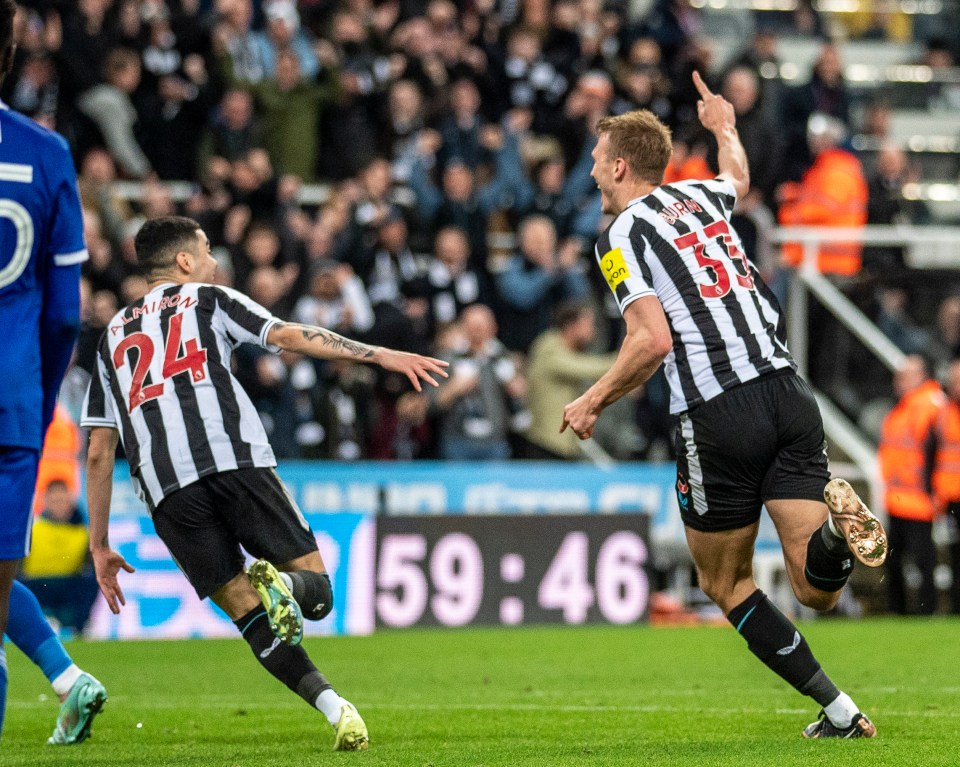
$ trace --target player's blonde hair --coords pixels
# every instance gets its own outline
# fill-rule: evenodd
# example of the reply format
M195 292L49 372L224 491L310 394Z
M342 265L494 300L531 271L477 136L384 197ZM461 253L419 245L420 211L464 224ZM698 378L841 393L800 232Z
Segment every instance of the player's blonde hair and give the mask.
M661 183L672 153L672 139L670 130L650 110L636 110L616 116L603 117L598 121L596 129L598 136L605 134L609 137L609 150L612 158L620 157L624 160L634 176L655 185Z

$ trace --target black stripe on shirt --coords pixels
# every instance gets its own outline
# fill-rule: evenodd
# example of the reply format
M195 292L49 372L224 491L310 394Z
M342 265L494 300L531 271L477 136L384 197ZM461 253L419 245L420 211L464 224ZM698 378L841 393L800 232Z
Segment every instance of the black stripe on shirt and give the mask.
M761 313L759 318L764 327L752 327L738 299L740 292L731 285L731 289L720 299L729 316L737 335L744 343L750 363L760 375L771 372L774 368L764 356L754 333L763 332L767 324ZM727 278L733 283L738 276L743 277L735 262L741 259L733 259L722 236L708 239L704 232L704 246L706 250L713 244L718 244L725 256L724 268L727 268ZM662 185L661 190L683 203L690 199L688 195L668 185ZM715 219L707 212L690 210L703 227L715 223ZM744 262L744 268L749 268ZM735 233L731 230L731 236Z
M696 183L691 185L702 192L714 206L721 213L725 219L729 219L735 204L735 198L731 195L712 191L704 184L700 183Z
M739 383L739 378L735 374L720 331L704 299L700 294L699 287L675 246L663 239L652 223L643 219L637 219L635 225L642 236L646 239L674 285L690 316L691 321L702 335L712 373L722 388ZM685 370L681 368L678 361L678 371L692 379L696 388L694 373L688 361ZM697 393L696 402L703 398Z
M208 357L207 362L208 372L216 392L224 429L230 441L239 467L253 466L251 446L241 437L241 411L233 387L228 362L222 359L213 325L213 316L216 309L218 295L226 295L212 287L205 286L198 288L197 323L199 329L201 346L207 350Z
M212 286L204 289L213 291L220 309L234 322L258 338L269 319L253 312L240 302L224 291Z
M155 398L145 402L138 406L142 417L146 423L151 442L150 449L150 461L156 474L158 482L164 494L180 488L179 480L171 457L166 427L164 423L160 398ZM123 328L123 336L127 337L142 331L144 314L138 312L134 318L132 311L132 307L140 307L144 304L142 299L129 307L124 315L132 317ZM148 370L142 384L144 388L153 383ZM164 355L164 348L155 348L154 355ZM128 351L127 363L132 365L134 361ZM126 392L128 401L130 391Z
M133 472L140 463L140 449L128 410L129 394L125 397L120 388L118 377L113 366L108 338L105 331L98 349L101 363L108 372L108 380L116 408L119 420L119 427L121 431L124 453Z
M188 370L167 380L167 385L173 384L186 428L188 445L195 468L199 476L204 476L209 473L215 472L217 468L192 380ZM171 317L176 314L182 301L160 311L160 327L165 349L168 342ZM163 291L163 297L168 298L180 292L183 286L177 285ZM175 358L181 356L182 339L180 348L173 350Z
M775 295L756 270L751 265L751 270L755 284L754 302L760 316L764 317L760 301L760 297L767 301L777 315L777 323L775 327L766 320L767 333L775 350L775 356L789 361L795 371L796 365L788 348L785 316Z
M679 381L684 399L690 406L701 401L702 397L697 387L690 368L686 349L680 333L675 327L671 317L666 315L672 338L672 347L674 355L674 364L677 368ZM647 241L640 233L636 220L630 231L630 243L637 248L636 253L645 253L648 246ZM638 254L637 260L642 261L649 271L649 265Z

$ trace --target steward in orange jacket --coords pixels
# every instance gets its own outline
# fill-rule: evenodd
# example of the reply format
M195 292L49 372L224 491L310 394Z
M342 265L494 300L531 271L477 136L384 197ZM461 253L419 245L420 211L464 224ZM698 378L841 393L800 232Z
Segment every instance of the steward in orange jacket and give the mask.
M931 487L933 467L928 448L931 432L945 401L945 396L937 381L928 380L906 393L888 414L883 423L879 448L880 466L886 486L885 503L888 513L898 518L932 522L936 513Z
M668 184L685 180L705 180L714 178L717 174L713 172L705 159L697 154L688 154L679 158L676 150L665 170L662 184Z
M947 523L953 527L949 545L950 561L953 577L950 592L951 613L960 615L960 359L955 359L950 364L946 386L948 401L940 411L933 430L934 470L932 483L937 510L947 513Z
M960 503L960 403L950 397L939 413L934 425L934 461L932 487L937 509L944 510L953 502Z
M887 527L889 551L886 563L888 597L891 611L897 614L917 613L930 615L936 610L937 594L934 577L937 555L932 536L932 522L937 511L931 488L933 467L932 432L946 398L936 381L932 380L922 357L913 355L906 358L895 374L894 387L900 399L884 420L879 449L880 465L886 485L885 501L889 518ZM912 560L920 573L920 584L916 604L909 604L904 570L907 560Z
M80 474L80 462L81 442L79 429L63 406L57 404L53 419L46 434L38 470L38 474L34 502L34 513L41 511L43 496L50 482L56 480L62 481L74 498L79 498L81 489Z
M779 224L793 226L862 227L867 220L868 187L860 161L855 155L837 146L843 138L842 125L836 119L814 114L811 118L808 134L811 150L816 158L799 183L788 183L781 186L779 193L781 204L778 215ZM818 268L821 273L844 275L857 274L862 264L860 243L823 244L818 254ZM799 266L803 258L803 246L795 243L784 244L782 251L784 262L793 267ZM827 122L823 128L818 121Z

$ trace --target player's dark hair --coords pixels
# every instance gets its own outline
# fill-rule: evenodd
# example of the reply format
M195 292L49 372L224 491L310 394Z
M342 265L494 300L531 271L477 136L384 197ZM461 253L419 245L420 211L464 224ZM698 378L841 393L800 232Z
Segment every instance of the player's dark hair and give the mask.
M191 218L180 216L163 216L145 222L136 235L134 244L138 263L147 279L168 269L174 264L177 253L182 251L195 252L198 245L198 232L201 228L200 224Z

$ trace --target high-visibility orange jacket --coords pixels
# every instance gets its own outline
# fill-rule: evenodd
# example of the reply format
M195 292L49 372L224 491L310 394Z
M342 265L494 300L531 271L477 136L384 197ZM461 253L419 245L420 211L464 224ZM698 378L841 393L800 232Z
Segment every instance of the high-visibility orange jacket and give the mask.
M960 501L960 403L949 399L940 410L934 425L934 433L936 448L934 460L934 468L932 484L938 508L945 509L948 503Z
M899 518L923 521L932 521L937 510L928 486L930 468L926 449L931 430L946 399L938 383L931 379L904 396L884 419L881 433L879 456L882 474L886 485L885 501L888 514Z
M682 163L676 164L672 158L665 170L662 183L667 184L685 180L703 180L715 178L716 174L712 171L705 159L699 155L691 154Z
M831 149L821 153L799 183L786 185L785 193L787 198L780 207L778 218L781 225L839 227L856 227L864 225L867 219L868 188L859 159L850 152L840 149ZM862 266L860 243L823 244L818 254L818 268L820 272L843 275L856 274ZM783 259L790 266L800 266L803 256L803 247L795 242L783 245Z
M39 465L33 512L38 513L42 506L42 498L47 486L51 481L60 480L64 482L75 498L80 496L80 455L81 445L79 429L70 416L66 409L58 404L55 410L54 417L47 432Z

